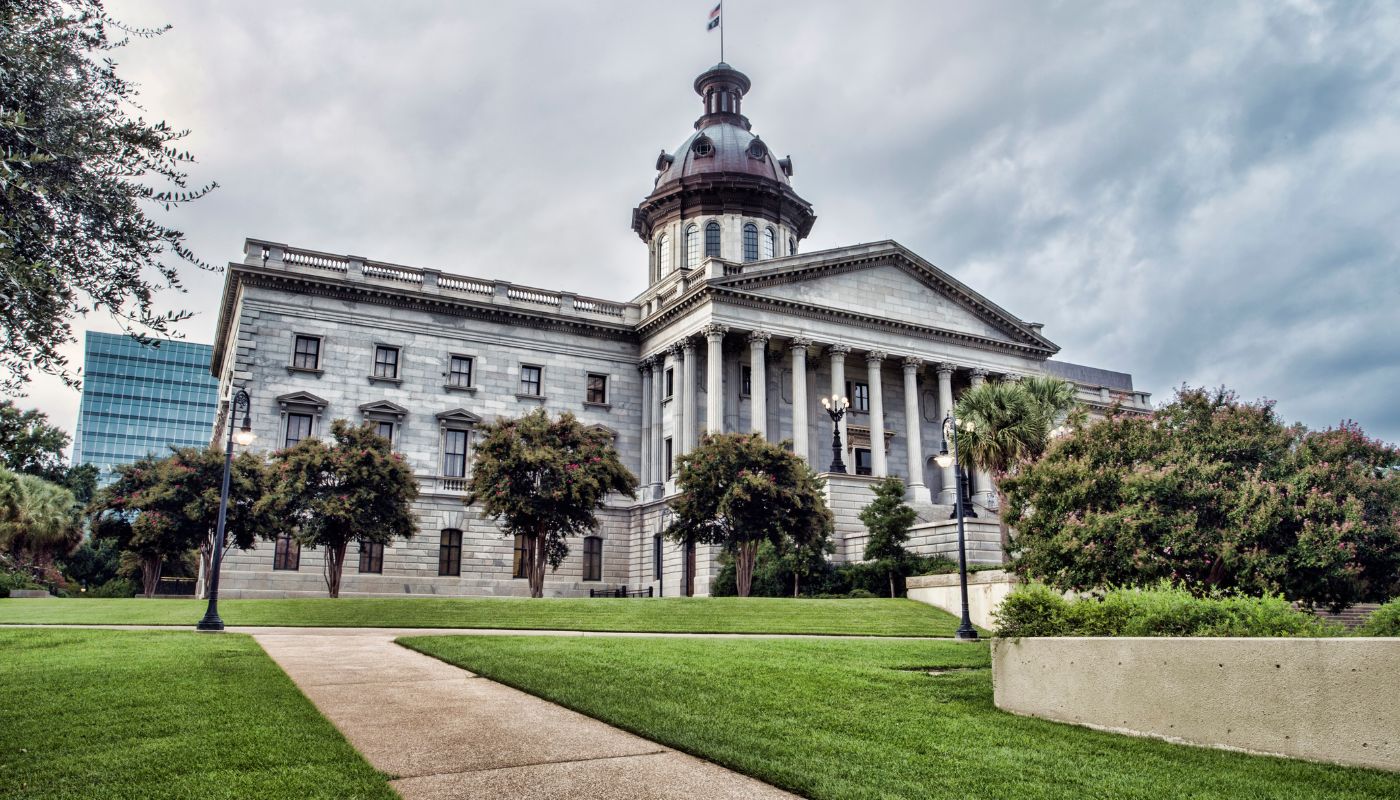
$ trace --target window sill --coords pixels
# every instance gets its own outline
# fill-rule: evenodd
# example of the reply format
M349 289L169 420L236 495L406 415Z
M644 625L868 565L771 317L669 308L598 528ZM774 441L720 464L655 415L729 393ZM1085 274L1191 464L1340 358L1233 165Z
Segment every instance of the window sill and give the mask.
M674 395L670 396L662 397L661 403L663 406L667 404L671 403L674 398Z
M516 393L515 397L519 400L528 400L542 402L546 402L546 396L520 393Z
M319 377L323 374L324 370L317 368L309 368L287 365L286 370L288 374L294 374L298 373L309 374Z
M371 375L367 377L371 384L382 383L387 383L397 386L402 384L403 380L402 378L395 378L380 376L375 376Z
M475 394L478 391L479 387L474 385L470 386L465 386L449 384L443 384L443 390L450 392L462 392Z
M584 401L583 406L586 408L601 409L599 410L610 411L612 408L612 404L604 402L603 403Z

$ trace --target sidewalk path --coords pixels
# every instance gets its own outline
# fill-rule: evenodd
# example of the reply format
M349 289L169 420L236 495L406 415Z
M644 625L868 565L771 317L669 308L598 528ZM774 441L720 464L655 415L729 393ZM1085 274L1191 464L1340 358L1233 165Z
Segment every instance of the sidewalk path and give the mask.
M754 799L796 797L766 784L630 734L593 719L394 644L395 637L416 634L493 633L516 634L541 632L442 629L232 628L252 635L317 707L377 769L396 777L391 784L407 800L465 800L469 798L557 798Z

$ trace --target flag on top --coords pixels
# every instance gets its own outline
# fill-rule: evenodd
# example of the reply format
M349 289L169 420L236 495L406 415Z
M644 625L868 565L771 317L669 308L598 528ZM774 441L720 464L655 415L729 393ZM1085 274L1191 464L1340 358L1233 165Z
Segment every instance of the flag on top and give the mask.
M709 14L709 20L707 26L707 31L712 30L721 25L721 14L722 2L719 2Z

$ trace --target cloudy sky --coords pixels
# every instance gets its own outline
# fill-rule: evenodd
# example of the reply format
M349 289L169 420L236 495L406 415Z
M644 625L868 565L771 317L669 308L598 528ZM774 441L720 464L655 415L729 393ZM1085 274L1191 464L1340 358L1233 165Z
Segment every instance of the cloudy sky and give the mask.
M728 0L726 60L755 81L744 110L773 151L794 157L796 187L820 215L806 251L890 237L910 247L1024 319L1042 321L1064 360L1127 371L1160 402L1179 384L1232 386L1247 398L1274 398L1284 418L1322 427L1350 417L1389 442L1400 438L1400 5L1358 2L843 2ZM109 0L112 13L134 25L174 24L165 37L134 43L118 54L121 73L140 82L149 112L191 129L197 179L219 181L217 193L169 216L203 258L220 263L239 258L244 236L625 300L645 285L645 250L629 227L631 208L651 189L656 152L681 144L701 108L690 81L718 59L718 37L703 28L712 0L474 3ZM200 312L182 328L189 340L212 342L221 275L189 274L186 295L166 294L164 303ZM72 429L78 395L38 379L26 400ZM111 330L102 319L78 325Z

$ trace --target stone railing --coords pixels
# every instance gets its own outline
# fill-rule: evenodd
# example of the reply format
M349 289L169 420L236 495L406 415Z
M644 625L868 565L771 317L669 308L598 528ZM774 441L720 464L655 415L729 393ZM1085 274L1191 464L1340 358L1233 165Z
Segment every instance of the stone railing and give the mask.
M248 238L245 244L245 265L310 274L328 274L347 281L395 285L407 290L463 299L495 305L518 306L560 315L592 319L606 323L636 323L640 318L640 308L635 305L515 285L509 282L482 279L370 260L362 257L331 254Z

